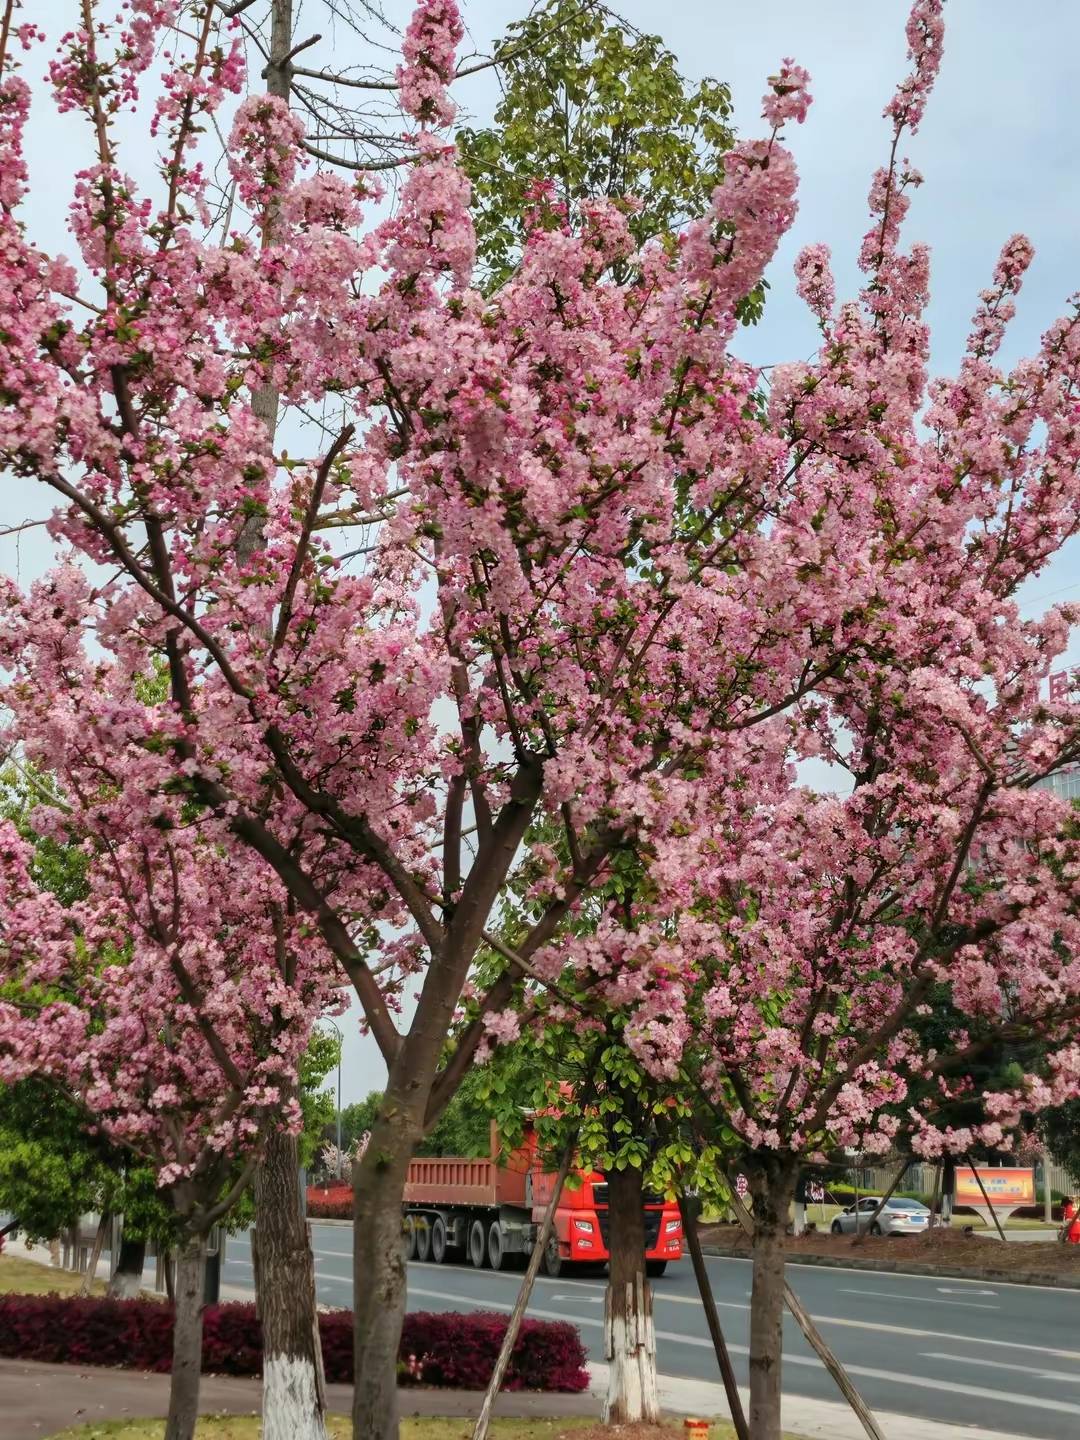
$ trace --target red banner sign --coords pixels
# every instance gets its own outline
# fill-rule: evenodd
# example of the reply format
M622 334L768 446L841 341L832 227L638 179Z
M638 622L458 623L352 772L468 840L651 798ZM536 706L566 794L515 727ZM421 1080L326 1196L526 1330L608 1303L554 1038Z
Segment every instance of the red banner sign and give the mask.
M985 1206L988 1200L992 1207L1012 1208L1034 1204L1036 1199L1034 1173L1033 1169L1005 1168L979 1168L977 1173L969 1167L958 1167L956 1171L955 1203L964 1206Z

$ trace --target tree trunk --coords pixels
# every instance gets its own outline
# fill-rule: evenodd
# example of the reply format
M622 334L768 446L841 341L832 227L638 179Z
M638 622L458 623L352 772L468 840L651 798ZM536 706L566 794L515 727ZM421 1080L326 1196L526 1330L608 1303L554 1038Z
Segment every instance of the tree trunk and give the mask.
M299 1158L297 1138L276 1130L268 1136L265 1154L256 1172L254 1189L257 1237L255 1281L263 1339L263 1440L326 1440L321 1349L318 1332L313 1258L307 1226L300 1213L298 1184Z
M106 1235L112 1219L107 1212L103 1212L100 1216L93 1243L88 1260L87 1268L84 1274L80 1290L81 1296L88 1296L91 1292L97 1269L104 1246Z
M752 1440L781 1440L781 1364L783 1340L782 1327L785 1300L784 1259L785 1232L795 1185L796 1167L788 1159L770 1159L766 1170L752 1176L754 1227L752 1242L752 1283L750 1329L750 1405L749 1424Z
M174 1331L169 1407L164 1440L193 1440L198 1415L201 1366L203 1293L206 1241L204 1235L186 1237L177 1251L175 1284Z
M1053 1219L1052 1208L1051 1169L1051 1157L1048 1150L1043 1149L1041 1153L1043 1172L1043 1193L1044 1221L1047 1225L1051 1224Z
M109 1294L115 1298L129 1299L137 1297L140 1293L146 1254L146 1240L130 1238L122 1230L116 1266L109 1285Z
M942 1224L947 1227L951 1224L955 1200L956 1172L956 1162L954 1157L947 1157L944 1162L942 1181L942 1193L941 1208Z
M420 1122L408 1114L388 1092L383 1113L375 1123L363 1157L354 1164L354 1386L353 1419L356 1440L398 1440L397 1369L406 1300L406 1268L402 1224L403 1189L412 1153L420 1132Z
M836 1357L829 1348L819 1330L786 1281L783 1286L784 1302L808 1341L823 1363L860 1421L869 1440L886 1440L873 1415ZM727 1175L732 1202L741 1225L747 1234L751 1235L755 1226L754 1220L737 1193L731 1176Z
M679 1202L684 1234L723 1382L733 1423L738 1440L749 1440L749 1433L734 1371L723 1333L698 1233L697 1220L699 1202L680 1194Z
M641 1422L660 1423L651 1289L646 1279L642 1178L641 1171L629 1165L625 1170L612 1170L607 1176L609 1204L609 1280L605 1300L605 1338L609 1372L608 1390L603 1413L604 1422L613 1425Z

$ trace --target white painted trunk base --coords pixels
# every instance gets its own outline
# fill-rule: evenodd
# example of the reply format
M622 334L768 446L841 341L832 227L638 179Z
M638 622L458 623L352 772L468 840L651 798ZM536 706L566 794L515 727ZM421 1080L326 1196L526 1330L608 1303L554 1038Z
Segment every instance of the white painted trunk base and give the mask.
M327 1440L324 1417L320 1407L315 1367L308 1359L278 1355L264 1360L262 1440Z
M124 1299L134 1299L140 1297L142 1286L142 1275L132 1272L119 1272L113 1277L110 1287L110 1293L117 1298Z
M610 1285L605 1295L605 1336L608 1365L608 1383L602 1418L605 1424L612 1422L613 1417L620 1423L658 1423L660 1419L654 1323L643 1279L639 1274L637 1285L626 1285L626 1314L612 1315Z

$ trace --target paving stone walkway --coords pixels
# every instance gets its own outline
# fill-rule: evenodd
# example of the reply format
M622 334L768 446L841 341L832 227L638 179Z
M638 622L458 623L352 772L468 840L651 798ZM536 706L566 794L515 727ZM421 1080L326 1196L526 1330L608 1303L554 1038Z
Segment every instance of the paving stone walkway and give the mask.
M111 1369L41 1364L0 1358L0 1433L4 1440L44 1440L69 1426L96 1421L166 1415L169 1376ZM498 1397L496 1415L554 1417L600 1414L600 1398L590 1394L562 1395L507 1393ZM260 1405L260 1380L204 1375L201 1388L202 1413L257 1413ZM407 1389L399 1394L402 1415L476 1416L482 1399L472 1392ZM327 1385L327 1405L332 1413L349 1413L353 1388L344 1385Z

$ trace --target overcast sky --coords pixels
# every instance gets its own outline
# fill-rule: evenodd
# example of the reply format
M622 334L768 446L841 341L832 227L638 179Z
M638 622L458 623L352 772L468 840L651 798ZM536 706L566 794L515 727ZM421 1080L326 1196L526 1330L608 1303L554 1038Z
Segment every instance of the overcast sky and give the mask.
M949 0L944 67L922 128L904 150L926 179L912 206L905 233L932 246L931 320L935 369L952 371L961 353L977 291L988 282L1000 245L1018 229L1033 239L1036 253L1003 354L1007 361L1036 350L1041 333L1080 284L1080 173L1075 103L1080 7L1074 0L1045 0L1022 6L1011 0ZM815 100L806 123L789 134L802 177L799 216L769 277L772 286L763 324L738 340L747 357L763 363L808 356L816 334L790 283L791 261L804 243L822 240L831 246L840 296L857 289L856 253L867 222L866 197L870 175L886 158L888 130L880 112L904 72L906 0L760 0L751 6L705 0L624 0L618 8L635 26L660 32L691 80L709 74L731 84L739 133L758 134L764 80L789 55L810 69ZM66 184L85 132L74 118L35 123L30 150L34 186L33 229L54 242L63 220ZM1080 542L1073 542L1024 594L1028 613L1039 613L1054 601L1080 597ZM342 1090L346 1104L382 1082L382 1062L349 1015L340 1022L347 1034ZM523 7L504 0L463 0L473 45L484 51ZM0 540L0 562L26 580L43 567L45 550L33 531L18 543ZM458 95L473 122L488 120L498 95L491 73L463 81ZM341 66L368 61L355 38L335 53L327 42L305 54L305 63ZM6 481L0 504L0 525L18 523L29 513L27 493ZM296 34L322 29L319 0L307 0ZM385 0L387 16L403 26L412 7L403 0ZM50 11L74 11L73 0L51 0ZM27 74L33 81L40 72L40 54ZM1076 635L1069 659L1080 664ZM153 163L149 145L141 158Z

